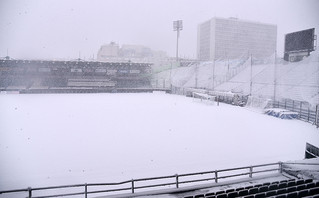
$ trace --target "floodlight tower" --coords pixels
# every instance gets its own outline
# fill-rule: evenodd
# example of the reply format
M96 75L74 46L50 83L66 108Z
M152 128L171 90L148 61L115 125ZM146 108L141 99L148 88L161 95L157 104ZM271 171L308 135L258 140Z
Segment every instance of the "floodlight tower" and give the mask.
M179 34L182 29L183 29L183 25L182 20L176 20L178 21L173 21L173 31L177 31L177 39L176 54L176 60L178 63L178 44Z

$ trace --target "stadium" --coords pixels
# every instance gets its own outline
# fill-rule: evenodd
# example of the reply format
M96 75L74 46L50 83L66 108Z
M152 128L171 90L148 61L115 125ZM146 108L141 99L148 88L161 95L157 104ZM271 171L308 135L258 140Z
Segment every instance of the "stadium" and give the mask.
M255 61L252 68L251 59L246 57L241 60L235 60L228 65L224 61L193 63L156 74L151 74L149 65L128 63L121 65L112 65L115 63L59 62L2 60L1 69L1 87L0 108L8 120L15 120L14 125L0 120L1 140L1 155L5 163L1 165L2 172L1 187L1 197L54 197L58 196L81 197L184 197L303 197L318 194L318 159L302 160L306 157L318 157L318 114L316 108L317 96L318 55L314 53L302 61L295 63L284 62L276 63L278 79L276 101L272 101L274 90L273 78L268 78L274 74L272 58L262 61ZM297 113L297 117L281 117L273 112L266 115L263 110L273 108L287 109L286 115ZM171 80L172 87L164 86L152 87L152 81L164 79ZM25 164L23 171L18 167L8 167L9 164ZM216 65L216 76L212 77L211 68ZM86 70L88 64L94 64L94 69ZM20 170L26 176L18 180ZM75 156L74 162L68 161L69 156ZM85 94L89 88L94 94ZM37 95L25 93L51 93ZM113 92L135 92L118 94ZM74 148L68 148L71 141ZM21 186L33 186L29 188L21 188ZM52 159L46 158L49 152ZM127 71L124 75L119 69ZM310 71L302 70L306 66ZM118 72L110 74L116 68ZM252 84L248 76L252 75ZM105 158L99 154L105 152ZM11 157L6 153L15 153ZM24 145L21 150L17 145ZM38 74L45 71L45 75ZM137 70L142 72L130 72ZM50 168L54 164L54 170Z
M207 33L199 42L206 44L201 50L223 48L198 60L179 59L166 61L157 72L151 63L70 60L25 60L6 58L0 60L0 172L0 197L23 197L34 198L65 197L123 198L131 197L190 198L259 198L270 197L281 198L319 198L319 53L315 49L315 29L287 34L284 58L279 58L275 50L278 26L252 23L245 28L245 23L238 25L237 29L227 28L217 29L219 45L208 45L211 31L223 24L228 24L229 20L216 18L203 24L202 31ZM268 29L265 34L268 39L254 47L255 53L242 51L242 47L252 47L262 33L258 30L251 35L245 33L246 29ZM247 40L238 43L237 49L225 56L225 49L234 43L233 30L240 31L240 35ZM232 18L231 22L236 24L239 20ZM302 46L304 38L308 45ZM268 48L259 49L268 43Z

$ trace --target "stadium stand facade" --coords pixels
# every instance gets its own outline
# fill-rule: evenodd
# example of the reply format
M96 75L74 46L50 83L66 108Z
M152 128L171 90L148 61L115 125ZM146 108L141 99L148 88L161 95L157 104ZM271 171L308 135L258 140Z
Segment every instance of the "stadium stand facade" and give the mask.
M114 92L133 89L146 89L151 87L150 83L151 71L151 64L147 63L133 63L129 62L125 63L105 62L71 61L53 61L31 60L0 60L0 91L17 91L21 93L30 93L63 92Z

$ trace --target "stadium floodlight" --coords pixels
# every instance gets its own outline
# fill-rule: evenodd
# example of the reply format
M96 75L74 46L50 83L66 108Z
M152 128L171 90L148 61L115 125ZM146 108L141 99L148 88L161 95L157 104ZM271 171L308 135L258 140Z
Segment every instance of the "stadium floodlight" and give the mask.
M178 63L178 45L179 33L182 29L183 31L183 24L182 20L176 20L178 21L173 21L173 31L177 31L177 38L176 53L176 60Z

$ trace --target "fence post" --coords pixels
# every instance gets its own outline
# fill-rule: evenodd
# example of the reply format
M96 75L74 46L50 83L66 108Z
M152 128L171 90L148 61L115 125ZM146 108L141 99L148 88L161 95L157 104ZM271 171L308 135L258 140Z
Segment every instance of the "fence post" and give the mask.
M28 187L28 198L32 198L32 188L30 187Z
M85 198L87 198L87 183L85 183Z
M215 183L218 183L218 172L219 171L215 170Z
M132 194L134 194L134 179L131 180L132 186Z
M249 177L252 178L253 171L253 167L251 167L253 166L249 167Z
M302 109L302 102L300 100L300 108L299 115L299 119L301 119Z
M285 99L285 105L284 109L287 109L287 99Z
M310 119L310 108L308 104L308 123Z
M282 173L283 171L283 162L279 162L279 172Z
M179 188L179 178L178 174L174 175L176 176L176 188Z
M318 129L319 125L318 121L319 119L319 105L316 105L316 109L315 118L315 124L317 127Z

